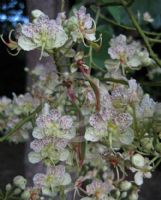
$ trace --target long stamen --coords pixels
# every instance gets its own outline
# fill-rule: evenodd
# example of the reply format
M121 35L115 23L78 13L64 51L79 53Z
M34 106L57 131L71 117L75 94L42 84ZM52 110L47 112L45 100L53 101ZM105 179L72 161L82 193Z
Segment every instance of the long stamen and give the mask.
M41 53L39 59L40 61L42 58L45 47L46 43L45 42L42 44Z
M17 49L17 52L15 53L11 53L7 48L7 51L10 55L15 56L17 56L21 50L22 49ZM14 50L13 48L12 50ZM16 49L16 48L15 47L15 49Z
M0 36L0 37L3 43L8 46L8 43L4 40L3 35L2 33Z

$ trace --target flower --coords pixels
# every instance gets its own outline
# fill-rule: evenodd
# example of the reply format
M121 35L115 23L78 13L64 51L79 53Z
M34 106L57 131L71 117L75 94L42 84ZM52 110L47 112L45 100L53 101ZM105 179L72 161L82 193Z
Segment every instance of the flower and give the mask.
M73 120L71 116L67 115L61 116L61 115L58 110L55 109L49 110L49 105L47 104L45 104L44 108L42 111L42 112L36 120L36 125L38 125L34 128L33 133L32 132L34 138L41 139L47 136L51 136L60 138L65 139L72 139L75 135L75 129L73 126Z
M32 163L37 163L41 161L42 160L47 164L51 164L56 163L59 161L66 161L69 157L69 151L66 149L64 148L67 146L68 142L67 140L50 137L46 137L42 139L36 139L31 142L30 147L30 148L34 150L35 151L30 152L28 156L29 156L29 161Z
M149 53L148 53L147 49L143 48L143 47L140 42L132 41L134 42L128 43L127 39L125 35L120 34L120 35L110 40L110 47L108 50L108 52L111 58L114 59L119 60L120 64L124 66L126 66L133 69L139 66L144 65L148 65L152 63L152 61L149 57Z
M107 127L107 122L103 120L100 114L96 113L96 114L91 115L89 121L89 122L92 127L88 127L86 130L85 134L85 138L87 141L91 141L95 142L98 141L104 137L108 136Z
M4 96L3 95L0 99L0 110L1 114L2 112L6 112L5 111L11 103L11 99L8 98Z
M39 104L39 100L33 97L32 96L30 93L26 93L23 95L16 96L16 94L13 94L14 99L13 100L14 105L15 103L14 109L14 113L17 115L24 113L24 114L28 114L34 110Z
M57 24L55 20L49 20L48 16L47 16L44 14L39 13L38 17L32 22L34 23L30 23L22 25L20 24L18 28L19 29L18 32L19 32L17 36L18 44L23 50L29 51L37 48L41 48L41 54L40 58L41 58L45 50L48 53L50 53L53 49L62 47L64 45L68 38L62 26Z
M145 118L148 117L152 117L155 111L156 106L156 102L153 102L155 101L151 98L150 97L148 94L145 94L143 97L143 98L140 105L140 112L141 116L144 116Z
M38 173L34 176L33 180L35 187L42 189L42 193L50 195L52 193L53 196L56 191L57 191L56 188L60 186L65 186L70 184L71 180L71 178L69 174L65 172L65 167L62 165L58 165L54 167L49 167L46 174Z
M74 16L70 17L67 22L67 27L70 32L72 37L74 42L75 40L75 43L77 39L82 39L84 42L84 38L90 41L94 41L96 39L95 37L95 33L96 29L94 20L91 18L90 14L86 14L86 8L83 6L81 6L79 10L74 9Z
M113 90L111 96L108 92L107 88L101 85L100 88L100 111L92 114L89 118L89 125L91 126L86 128L85 137L86 140L95 142L101 140L109 135L110 132L113 133L113 138L116 137L123 141L127 141L124 143L131 143L133 140L134 136L133 132L129 128L133 121L133 119L131 115L127 112L128 113L120 112L119 108L118 110L116 109L121 107L121 101L128 95L124 92L126 91L124 87L120 87L116 88ZM121 137L123 136L119 134L122 132L125 132L123 133L125 137ZM126 137L129 137L129 141L126 140ZM124 102L123 106L126 103ZM127 131L123 130L127 129ZM117 107L116 105L117 102Z
M86 191L89 196L92 195L92 197L94 197L99 200L102 200L107 197L108 193L112 191L111 190L115 189L114 188L112 184L108 182L103 182L99 180L93 180L92 183L86 186Z
M150 12L146 12L144 13L143 14L143 18L145 22L147 22L152 23L154 20L149 13Z
M143 184L143 180L144 176L146 178L151 178L152 176L151 172L152 168L149 164L149 160L148 159L143 157L143 156L139 154L136 154L132 156L132 163L135 167L136 168L132 167L130 168L132 172L136 172L134 178L136 184L138 185L142 185Z

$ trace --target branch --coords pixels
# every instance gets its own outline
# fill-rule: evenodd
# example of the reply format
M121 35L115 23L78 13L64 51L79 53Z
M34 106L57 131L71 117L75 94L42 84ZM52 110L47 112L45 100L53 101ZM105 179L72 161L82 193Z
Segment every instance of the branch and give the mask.
M101 81L108 82L119 83L124 85L128 85L128 82L125 80L121 79L107 78L102 78L98 79Z
M113 25L126 30L129 31L137 31L137 29L133 27L127 26L122 24L118 24L117 22L113 20L108 18L102 14L100 12L99 16L101 16L99 17L103 19L112 25ZM161 36L161 33L159 33L153 32L143 31L145 34L153 36ZM96 8L93 7L95 6L91 6L92 12L93 10L96 14L97 10Z
M96 2L89 2L85 3L85 6L89 6L93 5L97 6L101 8L101 7L116 6L122 6L122 2L121 4L120 0L112 0L106 3L101 4ZM127 6L129 6L135 1L133 0L128 0L126 3Z
M158 57L157 54L155 54L151 47L151 46L147 37L141 28L136 19L134 16L133 11L132 13L131 9L126 6L126 2L123 0L121 0L123 6L127 12L134 26L142 38L144 42L146 47L147 47L147 51L148 50L151 57L161 68L161 61Z
M13 129L12 129L4 136L0 138L0 142L2 142L8 139L9 139L9 137L13 136L16 132L17 131L25 124L30 121L34 116L35 118L35 115L41 111L42 105L39 105L32 113L25 118L20 121L15 125Z

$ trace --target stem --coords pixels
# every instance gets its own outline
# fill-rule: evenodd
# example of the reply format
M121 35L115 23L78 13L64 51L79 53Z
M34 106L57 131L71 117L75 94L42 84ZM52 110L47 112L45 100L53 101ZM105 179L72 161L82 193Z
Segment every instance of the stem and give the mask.
M100 17L112 25L113 25L126 30L129 31L137 31L137 29L136 28L127 26L122 24L118 24L117 22L113 20L108 18L102 14L100 12ZM160 36L161 34L161 33L151 32L146 31L142 30L144 33L145 34L155 36ZM91 8L95 13L97 12L96 7L95 9L92 5Z
M133 126L136 136L138 136L139 138L140 134L139 133L137 119L136 114L136 110L134 105L132 106L133 112Z
M99 78L100 81L104 81L107 82L105 81L110 82L119 83L124 85L128 85L128 82L124 80L120 79L119 81L119 79L109 78Z
M126 5L126 2L123 0L121 0L123 6L127 12L134 26L142 38L144 42L146 47L147 47L147 51L148 50L150 55L157 64L161 67L161 61L158 57L154 52L152 49L148 39L138 23L133 13L130 8L129 9Z
M149 41L155 43L161 43L161 40L153 38L148 38Z
M65 186L61 186L60 190L61 200L65 200L64 187Z
M64 12L65 8L65 0L61 0L61 12Z
M153 167L153 171L154 170L158 167L161 162L161 157L157 162L155 166Z
M150 165L156 161L159 157L160 156L156 156L149 162L149 166Z
M161 81L157 81L159 82L140 82L140 84L144 86L155 87L161 87Z
M100 4L101 3L92 2L94 3L89 2L91 3L86 3L85 6L96 5L100 7L101 9L101 7L116 6L121 6L122 5L120 1L121 0L112 0L114 1L110 1L106 3ZM129 6L134 2L134 0L131 0L127 1L126 5Z
M0 138L0 142L2 142L8 139L9 139L9 137L13 136L22 126L28 122L34 117L35 117L35 115L41 111L42 105L39 105L30 115L23 119L15 125L13 129L12 129L4 136Z
M55 64L58 74L61 74L62 71L61 66L59 63L59 59L56 51L53 52L53 57Z

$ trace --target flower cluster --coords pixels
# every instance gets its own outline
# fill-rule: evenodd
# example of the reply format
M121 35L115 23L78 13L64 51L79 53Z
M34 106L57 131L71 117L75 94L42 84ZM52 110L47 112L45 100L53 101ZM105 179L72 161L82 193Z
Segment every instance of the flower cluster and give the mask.
M10 37L7 46L13 51L16 47L18 51L21 49L28 51L35 49L40 49L41 53L40 57L50 55L54 56L54 67L49 64L36 66L32 71L27 70L32 77L33 83L28 93L17 96L15 93L12 100L6 97L0 98L0 130L3 135L0 140L7 140L17 142L27 140L31 131L32 135L32 140L30 144L31 151L28 155L29 161L33 164L41 162L46 168L46 173L37 172L33 178L33 187L26 187L26 180L21 176L14 177L13 184L17 189L13 189L13 197L18 198L14 195L19 195L21 199L27 200L31 199L35 200L42 199L64 198L72 193L71 199L92 200L111 200L122 199L137 200L139 197L139 190L145 178L151 178L153 170L161 160L161 128L160 124L161 114L161 104L153 100L150 95L144 92L140 84L128 72L133 73L135 69L139 70L143 66L148 66L154 63L147 50L139 41L133 41L122 34L110 40L110 45L108 52L111 58L105 61L105 73L98 69L102 69L94 63L92 56L92 51L94 46L98 46L95 34L96 32L96 23L90 15L86 12L86 8L82 6L80 9L73 9L73 15L67 18L64 12L58 14L57 19L49 19L48 16L39 10L34 10L32 13L34 20L30 23L17 26L16 33L16 41L12 41ZM75 45L80 45L78 49L82 48L80 44L80 43L89 48L89 55L85 54L82 49L78 51ZM153 77L154 72L149 70L149 76ZM6 185L6 190L10 190L12 185Z
M40 49L41 51L40 60L44 56L51 55L59 49L59 51L68 57L74 57L74 50L71 48L74 42L83 41L85 45L85 40L89 41L93 41L96 39L95 36L96 29L95 25L95 21L91 18L90 14L86 14L86 9L83 5L79 10L74 9L73 15L68 19L66 19L65 13L59 13L56 19L57 20L51 19L40 10L36 10L32 11L33 19L32 23L24 24L18 24L16 30L16 41L12 41L10 38L12 33L11 31L9 38L10 42L9 43L5 42L2 36L1 37L4 43L12 50L17 49L17 54L21 50L30 51L34 49Z
M149 56L149 54L145 47L142 46L140 42L132 41L131 43L126 37L126 36L121 34L121 35L118 36L110 40L110 47L108 50L109 56L110 54L111 59L115 59L123 66L133 69L135 69L140 66L147 66L151 64L152 64L152 60Z

